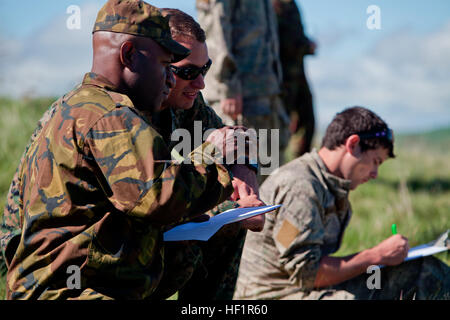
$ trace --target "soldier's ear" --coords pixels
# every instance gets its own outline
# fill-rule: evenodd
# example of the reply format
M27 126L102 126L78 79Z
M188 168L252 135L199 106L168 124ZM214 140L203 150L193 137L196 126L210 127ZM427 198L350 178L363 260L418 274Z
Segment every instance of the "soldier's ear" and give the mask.
M120 51L119 53L121 64L125 67L130 68L128 69L133 69L133 65L134 55L136 51L135 44L131 41L124 41L120 47Z
M345 144L346 151L351 154L354 155L358 154L360 150L359 147L360 138L358 135L354 134L350 136L349 136L346 141Z

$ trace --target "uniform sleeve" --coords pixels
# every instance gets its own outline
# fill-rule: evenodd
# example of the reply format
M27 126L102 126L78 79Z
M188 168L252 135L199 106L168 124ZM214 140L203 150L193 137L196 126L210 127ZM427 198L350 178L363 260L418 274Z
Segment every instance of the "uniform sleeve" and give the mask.
M25 157L26 154L31 145L36 139L40 133L43 127L55 113L57 103L61 100L56 100L49 108L39 120L35 129L31 136L30 140L19 162L19 165L14 175L9 189L0 227L0 246L1 250L0 265L0 271L9 265L19 243L22 230L22 222L20 216L20 196L19 187L20 183L19 174L19 169L23 166Z
M237 201L227 200L214 207L214 208L207 212L208 215L212 217L219 214L231 209L234 209L239 207L239 205Z
M19 213L19 192L18 185L19 187L18 169L16 172L11 183L7 198L5 207L2 218L2 222L0 226L0 245L1 249L0 266L0 273L4 272L11 261L20 238L22 229Z
M173 161L161 136L142 119L131 111L117 110L99 120L89 132L86 138L87 152L91 153L99 167L100 173L99 181L112 204L119 210L137 218L148 219L155 223L159 223L165 225L179 221L185 217L192 216L205 212L224 200L231 194L233 189L228 171L224 166L215 163L213 158L204 153L205 145L200 146L189 155L191 164Z
M289 190L285 195L283 200L277 198L275 203L283 203L276 221L273 234L274 242L280 254L280 263L289 275L289 279L291 283L296 283L300 288L309 289L313 288L321 257L321 247L324 237L324 226L321 219L320 202L311 185L306 187L303 185L301 190Z
M197 5L198 19L200 24L205 31L209 54L213 62L207 77L214 79L215 89L214 100L220 100L241 94L241 83L239 77L239 71L233 52L232 32L233 32L232 24L233 10L235 4L235 0L219 0L201 1L197 0ZM207 87L206 92L210 92Z

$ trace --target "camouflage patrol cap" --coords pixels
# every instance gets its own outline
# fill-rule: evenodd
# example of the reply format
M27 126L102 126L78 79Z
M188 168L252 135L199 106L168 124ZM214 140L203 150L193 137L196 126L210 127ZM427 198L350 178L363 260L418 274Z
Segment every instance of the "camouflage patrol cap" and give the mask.
M167 17L163 17L159 9L141 0L109 0L99 11L94 25L93 32L100 31L105 31L130 34L138 36L149 37L155 41L174 55L174 60L171 62L176 62L185 58L190 54L189 50L174 40L172 38Z

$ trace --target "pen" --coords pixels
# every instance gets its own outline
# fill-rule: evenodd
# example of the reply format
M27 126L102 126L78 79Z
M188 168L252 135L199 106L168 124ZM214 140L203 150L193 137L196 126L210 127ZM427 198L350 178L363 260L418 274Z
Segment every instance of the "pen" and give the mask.
M397 234L397 228L396 224L392 224L391 230L392 228L392 234L395 235Z

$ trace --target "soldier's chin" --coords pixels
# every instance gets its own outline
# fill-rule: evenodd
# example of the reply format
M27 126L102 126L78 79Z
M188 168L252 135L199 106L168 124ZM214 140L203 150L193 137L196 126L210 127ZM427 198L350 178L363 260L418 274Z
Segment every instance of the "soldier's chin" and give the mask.
M352 181L350 184L350 185L349 189L351 190L355 190L358 186L362 184L362 182L358 182L360 183Z
M192 108L193 107L194 101L187 101L183 103L181 103L177 106L174 108L178 109L187 110Z
M366 183L370 180L366 179L361 179L363 180L356 181L352 181L350 185L350 189L353 190L357 188L357 187Z

